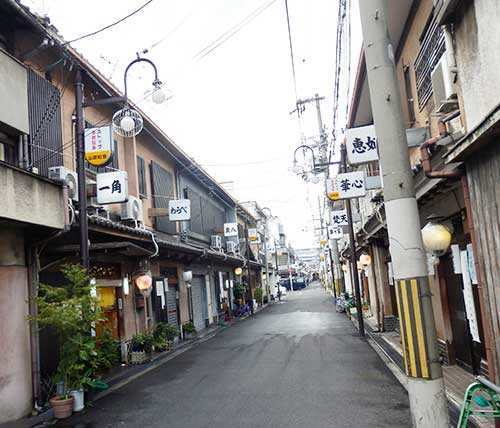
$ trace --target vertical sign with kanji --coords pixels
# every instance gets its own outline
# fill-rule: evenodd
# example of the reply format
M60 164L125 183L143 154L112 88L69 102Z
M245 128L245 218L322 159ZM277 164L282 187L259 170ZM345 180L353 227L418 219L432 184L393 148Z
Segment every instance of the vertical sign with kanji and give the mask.
M356 128L347 129L346 134L346 145L348 161L352 165L367 163L379 160L378 152L377 139L374 125L370 125Z
M96 175L97 201L98 204L109 204L126 202L128 199L128 176L126 171L115 171L107 173L101 173Z
M347 214L346 210L334 210L332 211L331 212L331 225L335 227L343 226L347 226L348 224Z
M329 199L334 200L362 197L366 195L365 178L363 170L354 172L338 174L336 177L332 178L327 181L327 195Z
M85 147L85 157L88 163L94 166L99 166L101 167L106 165L112 160L112 151L113 135L111 126L102 126L100 127L86 128L84 133Z

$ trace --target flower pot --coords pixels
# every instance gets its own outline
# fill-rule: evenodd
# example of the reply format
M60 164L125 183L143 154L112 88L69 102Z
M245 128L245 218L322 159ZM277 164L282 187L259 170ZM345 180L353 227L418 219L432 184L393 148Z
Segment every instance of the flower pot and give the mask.
M78 412L84 409L84 393L83 389L78 389L80 390L74 390L70 391L71 396L74 398L73 406L73 410L74 412Z
M131 352L131 356L130 363L133 364L142 364L147 361L147 355L145 351L133 351Z
M63 419L67 418L72 415L74 399L72 395L70 398L64 399L60 396L56 396L50 399L50 404L54 412L54 417L57 419Z

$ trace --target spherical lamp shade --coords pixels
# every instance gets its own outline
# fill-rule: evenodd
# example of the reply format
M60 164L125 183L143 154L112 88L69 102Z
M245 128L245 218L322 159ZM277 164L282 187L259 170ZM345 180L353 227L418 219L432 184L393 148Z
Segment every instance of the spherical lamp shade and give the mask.
M192 271L184 271L182 275L184 281L189 283L190 282L192 281L192 277L193 277Z
M346 264L342 264L342 270L343 272L347 272L348 270L348 268Z
M239 276L241 275L243 271L241 267L236 267L234 271L235 275Z
M441 255L444 254L450 245L452 236L448 228L441 224L431 221L422 229L422 237L425 250L430 253L437 255Z
M298 165L296 161L294 161L292 167L291 166L291 171L296 174L300 173L301 169L299 165Z
M364 266L369 266L371 263L371 259L370 255L363 253L360 257L359 259L360 263Z
M161 104L165 101L166 97L165 93L162 91L163 90L159 88L155 90L152 95L152 101L156 104Z
M152 278L150 274L148 273L143 273L136 277L135 282L141 293L145 296L149 296L151 292L152 288Z
M313 175L310 179L310 182L314 184L318 184L320 180L320 178L319 177L314 175L314 177Z
M113 115L112 122L112 126L114 131L120 136L129 138L133 137L137 135L142 131L143 127L143 120L141 115L136 111L127 107L118 111Z
M359 261L357 261L357 270L360 272L364 270L365 266Z

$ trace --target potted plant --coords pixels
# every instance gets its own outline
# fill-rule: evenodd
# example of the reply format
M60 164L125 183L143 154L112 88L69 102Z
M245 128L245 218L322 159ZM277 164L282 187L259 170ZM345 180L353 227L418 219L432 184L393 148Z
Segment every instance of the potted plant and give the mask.
M362 303L362 307L363 317L365 318L370 316L371 315L370 310L370 308L367 302L363 300Z
M155 339L155 349L162 351L170 351L172 348L174 339L179 336L179 330L177 326L172 324L164 323L158 323L155 328L153 335Z
M146 331L146 332L134 335L132 339L132 343L131 358L130 362L133 364L141 364L151 359L153 348L155 343L155 339L152 333Z
M30 322L34 323L36 328L50 328L58 337L60 346L57 350L58 362L57 370L52 379L61 385L61 393L55 396L50 402L53 407L56 418L64 418L69 416L73 407L79 410L83 409L83 392L90 387L97 373L110 367L113 363L108 352L107 340L112 337L104 334L109 329L104 325L105 319L92 292L93 286L85 269L78 265L64 265L62 269L66 282L61 286L38 285L38 295L35 299L38 309L37 315L28 318ZM95 331L104 333L98 336ZM68 406L70 410L68 415Z
M261 287L257 287L254 291L254 297L256 301L259 305L262 305L263 301L263 290Z
M191 322L189 322L183 325L183 327L184 339L191 339L195 337L196 335L196 329L195 325Z

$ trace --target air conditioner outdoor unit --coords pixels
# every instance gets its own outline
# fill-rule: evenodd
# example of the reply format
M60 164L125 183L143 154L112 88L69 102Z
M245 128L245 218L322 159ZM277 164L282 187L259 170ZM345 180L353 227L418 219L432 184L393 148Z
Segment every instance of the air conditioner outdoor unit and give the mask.
M447 53L445 52L431 73L431 78L435 108L436 112L444 113L455 109L457 105L457 97L454 89L447 58Z
M70 198L74 201L78 201L78 178L76 172L72 171L68 169L63 166L56 166L54 167L49 167L49 178L55 180L65 182L68 187L68 194Z
M226 244L226 247L227 253L232 254L237 254L239 251L239 244L236 242L232 241L228 241Z
M222 237L218 235L212 235L211 238L211 247L215 249L221 250L222 248Z
M143 212L143 205L142 200L136 197L129 196L126 203L121 204L121 220L136 221L141 223L144 221Z

